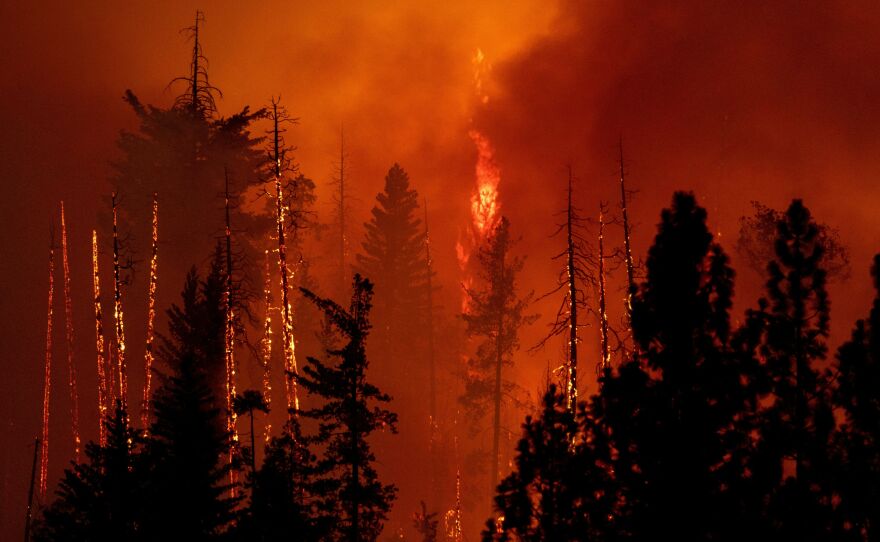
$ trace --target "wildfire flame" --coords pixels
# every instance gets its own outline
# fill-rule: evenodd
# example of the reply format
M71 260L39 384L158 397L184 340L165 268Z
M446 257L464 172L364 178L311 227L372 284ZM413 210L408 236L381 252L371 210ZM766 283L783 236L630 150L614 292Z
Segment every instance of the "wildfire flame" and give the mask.
M52 344L54 316L53 308L54 294L54 247L50 244L49 255L49 275L48 298L46 343L44 374L44 381L42 415L42 423L39 490L40 498L44 499L46 495L48 471L49 427L51 383Z
M127 399L127 372L125 360L125 342L122 305L122 300L119 252L118 221L118 212L117 195L114 191L112 198L113 228L113 255L114 277L114 308L116 355L118 394L117 399L125 410Z
M99 437L99 445L106 446L106 429L104 424L109 403L107 378L105 373L104 344L104 338L100 292L98 250L97 232L93 229L92 236L92 264L95 319L98 386Z
M152 238L148 298L147 331L145 353L145 363L144 367L145 375L143 394L142 426L146 432L149 424L151 409L151 385L153 354L155 307L156 301L156 291L158 279L157 272L158 242L158 195L154 191L152 207Z
M65 317L70 400L71 404L71 426L74 443L74 458L77 463L80 458L81 443L79 429L79 420L77 379L76 368L74 360L74 334L70 285L70 278L67 235L66 220L63 200L61 206L62 253L64 284Z
M289 297L289 274L286 253L286 245L284 237L284 209L282 188L280 175L276 175L275 179L276 197L276 211L279 263L281 279L282 311L282 326L283 338L282 343L285 365L286 398L288 411L299 412L299 403L297 391L297 384L294 376L297 372L297 365L295 355L295 344L293 332L291 308Z
M271 316L272 306L271 285L270 262L269 250L265 250L264 296L265 304L264 329L264 335L261 344L261 356L263 368L263 396L267 406L271 408L271 361L272 343ZM265 443L269 442L271 434L271 424L267 416L264 432Z

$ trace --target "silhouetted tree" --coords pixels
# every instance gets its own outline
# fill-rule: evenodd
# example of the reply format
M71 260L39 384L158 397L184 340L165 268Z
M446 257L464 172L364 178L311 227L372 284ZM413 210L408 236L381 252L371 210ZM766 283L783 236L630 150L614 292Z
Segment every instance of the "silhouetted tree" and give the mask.
M107 542L125 540L135 541L144 540L142 533L144 513L143 487L145 480L139 458L142 442L139 432L130 428L125 411L118 405L115 413L105 421L107 430L107 443L105 448L91 442L85 447L86 461L73 466L65 471L57 492L57 497L43 513L42 521L35 525L33 541Z
M836 534L842 540L847 534L850 540L875 540L880 530L880 479L880 379L880 255L876 255L871 272L877 294L868 317L856 323L851 339L840 348L837 355L837 386L833 393L833 404L842 411L844 419L834 439L839 447L835 458L835 489L840 498L839 514L836 528L846 532Z
M252 111L247 107L227 118L218 114L215 97L222 94L209 83L206 60L201 47L200 34L204 20L200 12L193 26L186 29L193 44L189 74L173 80L184 84L183 90L172 106L167 108L143 104L130 89L125 92L124 99L136 116L138 126L135 131L122 131L117 141L121 156L112 162L113 171L112 184L125 202L123 222L130 224L132 232L149 230L152 194L157 191L162 199L162 231L175 241L163 246L162 275L167 284L183 279L188 270L179 263L191 261L192 254L209 254L215 234L222 230L215 197L223 193L224 168L228 169L232 193L241 200L247 185L260 182L259 172L264 161L259 146L263 138L251 134L253 123L265 116L265 110ZM235 200L233 222L262 241L266 224L241 211ZM245 261L257 261L249 238L243 236L240 249L249 257ZM216 221L204 218L216 216Z
M776 255L768 266L767 298L760 301L758 313L764 321L764 334L758 350L769 379L769 395L760 417L760 437L755 468L765 480L770 502L768 514L778 535L787 539L814 540L827 539L832 501L829 479L828 444L835 423L831 412L828 383L819 370L819 363L825 358L830 316L824 262L825 248L821 239L821 230L800 200L794 200L777 226Z
M154 399L154 420L150 427L145 453L150 465L149 480L144 496L149 504L143 533L151 539L170 538L189 540L211 540L225 532L234 518L238 499L230 496L228 457L231 439L225 428L224 414L220 407L226 403L216 398L209 374L224 374L223 327L224 315L222 301L223 281L222 266L217 259L206 281L201 284L195 271L191 271L184 286L181 306L174 305L169 311L169 336L160 336L160 357L167 369L157 373L160 384Z
M367 380L366 339L370 329L369 314L372 306L373 286L368 280L355 273L351 301L347 309L306 289L300 289L326 316L341 335L344 343L339 349L330 350L326 353L339 361L333 364L309 357L296 380L310 393L321 397L326 401L322 406L300 411L303 417L316 420L320 426L316 442L326 448L317 466L323 473L327 491L339 504L339 513L334 524L336 532L333 540L346 540L350 542L376 541L396 493L395 486L381 484L373 465L375 458L366 438L379 428L396 432L397 415L381 406L392 399Z
M249 414L250 430L250 437L251 445L247 453L251 468L251 475L254 476L256 472L256 452L254 422L254 411L260 411L266 414L269 414L269 406L265 401L261 392L254 390L246 390L241 394L237 394L233 399L232 406L238 416Z
M252 480L253 491L247 517L243 518L241 531L244 539L271 542L295 539L305 542L328 540L335 526L334 519L340 507L332 494L333 484L319 477L320 472L316 458L309 450L306 438L302 435L297 417L291 417L280 436L273 438L267 447L263 463Z
M377 296L375 320L379 328L378 339L391 369L390 373L401 379L394 384L403 384L407 376L412 377L407 363L403 361L404 352L411 350L415 344L413 331L418 329L423 305L424 260L423 255L424 232L421 227L421 221L415 214L419 206L417 192L410 187L409 177L400 165L394 164L386 176L384 190L376 196L377 203L371 211L372 219L364 225L366 230L362 254L358 254L356 268L364 275L375 281Z
M421 503L421 510L413 515L413 523L416 530L419 534L421 538L421 542L437 542L438 527L439 521L436 519L437 513L428 513L426 504L422 501Z
M736 250L753 270L764 276L767 264L776 257L775 243L777 238L777 224L786 217L784 212L768 207L757 201L752 201L753 212L751 216L741 217L739 221L739 235L736 245ZM826 224L817 224L818 231L818 243L823 246L826 273L829 280L847 280L851 272L848 248L841 241L838 230Z
M490 519L483 534L483 541L547 541L564 540L569 542L608 539L610 518L614 503L614 493L609 490L610 473L607 441L601 432L596 432L588 411L582 410L579 424L574 412L567 407L568 397L551 385L544 396L540 413L536 417L527 416L523 428L523 435L517 446L513 472L500 483L495 501L497 519Z
M479 278L483 284L482 288L467 288L468 311L462 316L466 324L468 336L481 339L476 354L468 360L468 376L464 393L460 399L467 409L473 422L478 424L488 412L493 412L491 425L493 437L492 454L490 460L490 478L492 492L497 484L500 466L500 449L502 404L504 396L509 396L515 386L503 377L503 366L513 366L512 356L519 349L519 332L523 325L531 324L536 317L524 314L533 294L518 297L517 277L523 266L523 259L509 255L512 244L509 221L503 216L478 254Z
M636 539L654 539L713 540L735 523L734 510L728 505L726 490L742 476L736 446L742 446L744 428L737 424L748 410L750 389L743 384L748 374L730 350L731 329L729 319L734 278L726 256L707 228L705 210L698 206L692 193L675 193L671 209L665 209L646 263L647 276L633 300L632 326L640 357L604 381L602 396L609 429L617 455L614 465L625 501L619 512L621 525Z

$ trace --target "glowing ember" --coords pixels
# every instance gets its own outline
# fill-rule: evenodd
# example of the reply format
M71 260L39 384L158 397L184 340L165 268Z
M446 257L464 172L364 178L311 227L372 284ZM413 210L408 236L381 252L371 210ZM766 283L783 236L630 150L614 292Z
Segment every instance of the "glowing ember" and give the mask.
M299 404L297 392L297 384L294 377L297 370L295 355L295 346L293 333L291 309L289 298L289 274L286 256L286 244L284 238L284 209L282 188L280 175L276 175L275 181L276 189L276 210L278 245L279 263L281 279L282 337L282 344L285 363L285 376L287 405L288 411L298 412Z
M69 389L71 405L71 425L74 444L74 460L79 463L81 446L79 427L78 397L76 368L73 357L74 347L74 334L70 286L70 279L66 221L64 206L63 200L61 206L62 252L64 283L65 316L69 383Z
M263 369L263 397L267 406L271 408L271 361L272 343L271 316L272 306L271 285L270 262L269 250L265 250L264 296L265 304L264 329L264 334L261 343L261 358ZM271 434L271 424L267 416L264 432L264 440L268 444Z
M142 404L142 426L146 432L149 425L151 407L150 403L151 389L152 365L154 357L153 352L155 311L157 280L158 232L158 195L154 191L152 207L152 239L148 297L147 331L145 353L145 363L144 367L145 375Z
M102 446L106 445L106 429L104 424L107 414L109 403L107 377L105 371L104 346L104 338L100 292L97 232L93 229L92 236L92 260L93 282L96 340L97 371L98 377L98 401L99 423L99 444Z
M40 469L39 492L41 499L45 499L47 487L49 440L49 426L51 383L52 342L54 315L53 309L54 293L54 240L49 248L49 276L47 322L46 346L45 355L43 399L42 414L42 423Z
M123 409L126 409L127 397L127 372L125 360L125 343L122 302L120 266L119 253L120 249L118 233L118 212L117 195L114 191L112 198L113 230L113 256L114 278L114 307L116 359L117 371L116 379L118 384L118 393L117 400Z

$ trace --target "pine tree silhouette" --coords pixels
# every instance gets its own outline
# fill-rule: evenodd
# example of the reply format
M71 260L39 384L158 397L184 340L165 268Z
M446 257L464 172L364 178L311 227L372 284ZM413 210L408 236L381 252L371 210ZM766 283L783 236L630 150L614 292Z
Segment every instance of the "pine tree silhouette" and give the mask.
M222 274L216 261L211 273L203 283L194 270L189 273L182 294L182 306L175 305L169 311L169 336L160 336L160 360L164 362L165 369L156 373L160 384L154 398L154 420L150 427L145 453L150 466L148 475L150 482L145 492L145 498L149 504L143 532L149 539L170 538L184 540L212 540L226 531L235 517L237 499L229 497L228 474L228 456L231 439L225 428L225 414L221 409L225 402L217 397L210 375L219 373L222 381L224 368L223 335Z
M335 519L336 539L350 542L375 541L378 537L396 494L395 486L382 484L373 465L376 459L367 440L371 433L380 429L396 432L397 415L381 406L392 399L367 380L366 339L370 329L369 314L372 306L373 286L368 280L355 273L350 305L347 309L306 289L300 289L325 315L342 336L345 345L326 353L337 363L324 362L310 356L297 379L307 392L321 397L326 401L322 406L300 411L303 417L316 420L320 426L316 442L327 450L317 464L323 473L325 488L339 504L339 514Z
M830 527L832 499L829 483L830 469L828 444L835 423L831 412L828 382L819 371L818 363L825 357L829 322L829 302L825 287L824 248L820 240L820 230L801 200L794 200L777 226L776 257L768 265L767 299L760 300L758 314L764 321L763 335L758 352L764 361L769 385L769 405L760 413L760 433L755 468L763 478L770 504L767 512L777 534L788 539L824 540Z
M840 348L837 355L837 386L833 393L833 403L844 413L844 421L834 438L839 447L835 459L835 489L840 498L836 528L845 532L837 533L838 539L867 540L876 539L880 530L880 510L876 505L880 496L880 396L877 392L880 387L880 255L876 255L871 272L877 294L867 319L856 322L851 339Z
M492 493L497 485L500 467L500 440L501 436L503 396L509 396L514 389L514 384L503 376L503 367L513 365L512 355L519 349L519 332L522 327L533 322L537 316L524 314L532 298L532 292L519 298L517 278L523 267L523 259L509 255L512 244L509 221L503 216L491 236L478 253L480 278L484 287L467 289L469 311L463 315L469 336L481 339L475 356L468 360L468 379L460 400L467 409L474 424L483 419L486 412L493 412L491 424L493 444L490 460L490 486Z
M141 531L145 520L144 511L143 488L146 482L143 466L138 458L142 447L142 440L138 432L129 427L127 413L118 405L113 415L105 421L107 432L107 443L105 447L90 442L85 449L86 460L66 470L59 486L56 500L44 511L43 520L34 526L33 541L108 542L122 540L138 541L144 539Z
M417 191L411 188L408 175L399 164L394 164L386 176L384 190L376 196L377 204L373 207L371 220L365 224L366 234L362 245L363 253L357 255L356 269L365 277L369 277L375 282L377 303L374 319L377 323L377 338L390 369L388 373L396 375L395 387L404 389L403 383L413 376L403 358L405 352L411 352L415 344L413 338L421 320L421 310L424 305L424 291L425 271L423 255L424 234L420 220L416 215L419 206Z

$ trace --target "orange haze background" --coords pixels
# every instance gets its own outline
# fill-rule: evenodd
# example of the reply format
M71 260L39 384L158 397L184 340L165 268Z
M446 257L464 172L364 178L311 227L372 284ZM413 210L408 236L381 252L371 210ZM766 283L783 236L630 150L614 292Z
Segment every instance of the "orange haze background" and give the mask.
M145 102L168 107L178 89L165 88L173 77L187 73L190 46L179 29L189 25L198 7L208 19L201 35L212 82L223 91L220 114L232 114L248 104L257 109L279 94L300 124L287 133L303 172L318 183L318 210L325 218L340 126L345 125L358 225L365 220L389 166L399 161L430 206L434 257L447 298L459 295L455 243L469 218L476 152L468 132L475 127L492 141L501 170L500 205L521 240L517 250L528 257L521 285L540 293L552 288L557 273L549 258L560 249L560 240L548 240L563 204L567 163L577 176L577 203L588 215L597 214L600 199L617 206L616 163L618 137L623 137L630 187L639 191L631 205L636 255L644 255L662 207L676 189L694 190L739 272L736 314L756 301L762 280L733 255L739 217L750 211L750 199L782 209L792 197L802 197L819 220L838 228L851 253L852 279L832 287L832 348L846 336L855 319L866 313L872 291L868 277L869 258L880 249L880 33L880 5L868 2L642 2L494 1L300 2L5 2L0 14L0 352L0 539L21 536L34 438L39 431L45 327L46 255L50 222L63 198L68 214L83 436L96 438L89 236L110 186L107 180L119 130L135 128L134 116L120 97L129 87ZM56 335L50 483L57 480L70 455L63 331ZM520 354L514 378L534 396L559 350L556 344L534 355ZM555 299L534 307L543 317L522 336L525 348L536 342L553 316ZM481 48L492 68L483 81L484 104L475 91L472 57ZM181 285L159 282L165 296L176 294ZM597 350L594 328L586 330L587 349ZM395 510L395 521L405 523L414 509ZM63 313L56 304L56 330L63 330ZM408 508L419 496L400 495ZM128 328L131 340L138 340L141 330ZM611 318L620 318L620 303L615 303ZM470 526L483 523L481 515L468 519ZM619 232L613 231L608 242L620 243ZM142 311L133 299L126 312Z

